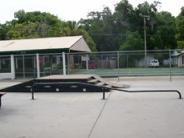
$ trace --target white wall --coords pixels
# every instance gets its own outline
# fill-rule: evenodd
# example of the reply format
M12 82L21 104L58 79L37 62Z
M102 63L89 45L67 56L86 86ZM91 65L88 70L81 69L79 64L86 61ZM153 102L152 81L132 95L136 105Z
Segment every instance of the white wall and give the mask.
M14 74L10 73L0 73L0 80L6 79L10 79L14 78Z

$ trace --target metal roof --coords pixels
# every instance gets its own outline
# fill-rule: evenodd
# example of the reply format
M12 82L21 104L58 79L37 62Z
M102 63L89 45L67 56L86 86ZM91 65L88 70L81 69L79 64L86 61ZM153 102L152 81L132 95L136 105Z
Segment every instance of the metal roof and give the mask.
M91 51L87 44L86 43L82 36L69 36L65 37L60 37L42 38L30 39L12 40L6 40L0 41L0 52L7 52L24 51L41 50L58 49L67 49L77 51L85 52L89 52Z

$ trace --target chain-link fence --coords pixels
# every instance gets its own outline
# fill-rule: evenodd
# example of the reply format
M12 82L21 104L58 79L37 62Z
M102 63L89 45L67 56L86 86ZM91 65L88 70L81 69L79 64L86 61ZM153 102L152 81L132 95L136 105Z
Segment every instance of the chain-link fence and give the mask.
M102 76L165 76L184 75L184 50L156 50L154 51L147 51L145 55L145 51L120 51L104 52L78 53L58 53L36 54L26 54L14 55L13 63L15 75L15 78L35 78L41 76L45 76L57 74L96 74ZM11 55L4 55L0 57L0 73L7 73L12 71L12 66Z
M6 73L11 71L10 66L11 66L10 63L11 65L10 60L10 56L4 55L5 56L0 56L0 73L3 73L1 72Z
M14 58L15 74L16 78L21 78L36 77L36 64L35 55L15 55Z
M37 67L36 54L23 54L19 55L15 55L14 57L15 65L15 74L16 78L36 78L37 76ZM62 53L50 53L46 54L39 54L39 70L40 76L45 76L59 74L63 74L63 70L62 65L63 64L62 59Z
M68 65L67 72L69 74L96 74L102 76L157 76L161 76L180 75L184 75L184 51L180 50L156 50L152 51L147 51L145 55L145 51L121 51L103 52L81 53L68 53L67 55L68 59L67 64Z

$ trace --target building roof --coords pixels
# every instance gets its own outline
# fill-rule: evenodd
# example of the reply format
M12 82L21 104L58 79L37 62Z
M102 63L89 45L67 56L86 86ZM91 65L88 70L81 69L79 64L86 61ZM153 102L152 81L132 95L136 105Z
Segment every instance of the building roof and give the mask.
M172 54L171 56L173 57L177 57L183 55L184 54L184 50L180 50L180 51L175 50Z
M90 52L91 51L87 44L86 43L82 36L69 36L65 37L60 37L42 38L30 39L12 40L6 40L0 41L0 52L11 52L26 51L41 50L58 49L67 49L75 51L88 52Z

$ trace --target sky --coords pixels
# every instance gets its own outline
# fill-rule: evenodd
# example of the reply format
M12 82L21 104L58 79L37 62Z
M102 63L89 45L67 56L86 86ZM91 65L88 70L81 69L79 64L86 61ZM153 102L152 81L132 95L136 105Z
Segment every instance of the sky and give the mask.
M37 11L48 12L55 15L59 17L59 19L66 21L69 20L78 21L82 18L87 18L87 14L92 11L102 11L104 7L108 6L111 10L113 12L116 4L122 0L0 0L0 23L4 23L13 19L14 17L14 12L18 11L19 10L25 10L26 12L33 11ZM172 13L172 15L177 16L180 12L181 7L184 6L184 0L160 0L161 4L160 10L168 11ZM129 0L129 4L130 2L135 8L139 3L143 3L145 0ZM147 0L150 4L151 3L155 0Z

